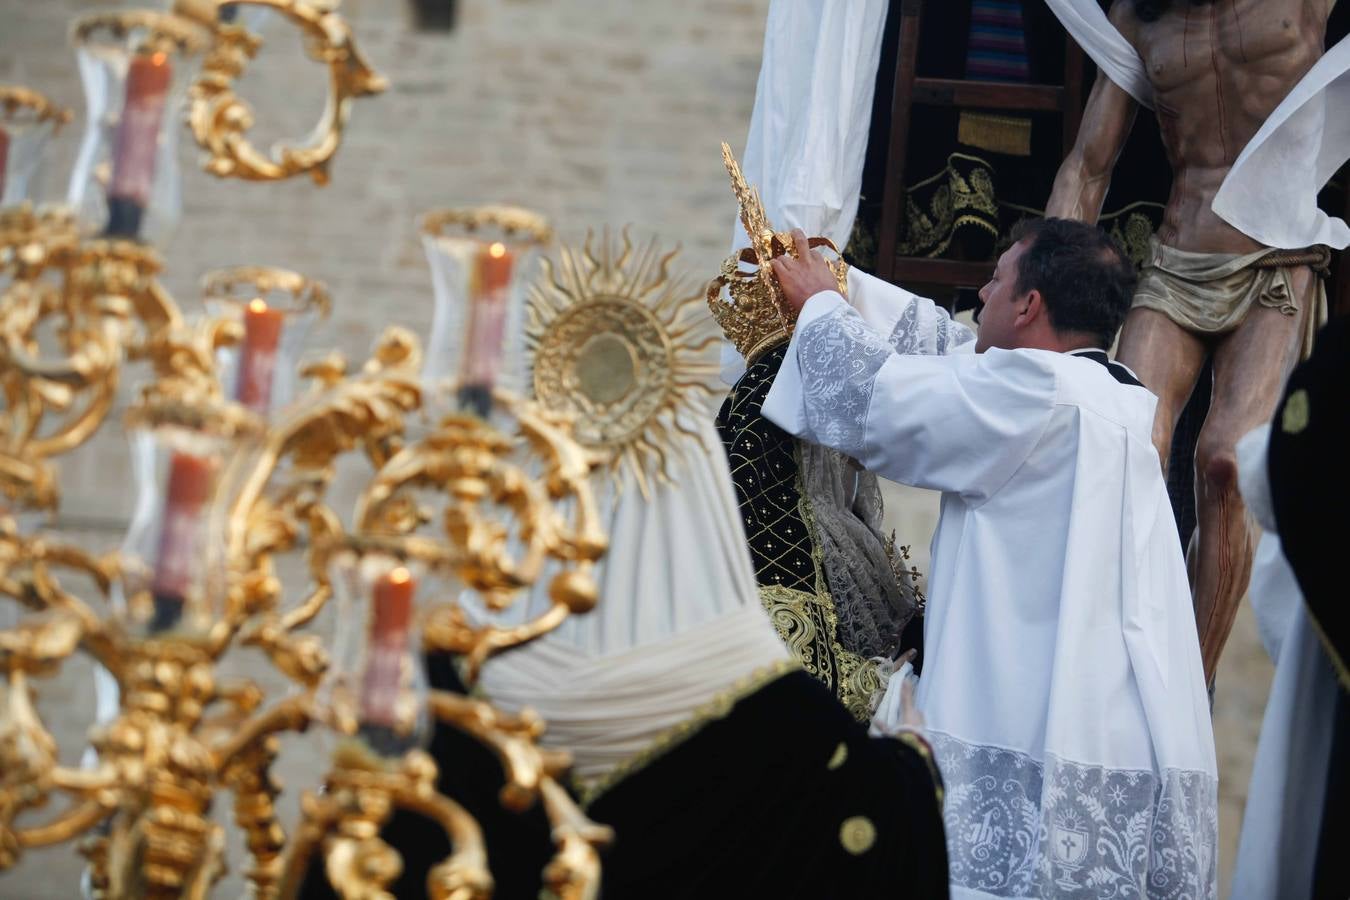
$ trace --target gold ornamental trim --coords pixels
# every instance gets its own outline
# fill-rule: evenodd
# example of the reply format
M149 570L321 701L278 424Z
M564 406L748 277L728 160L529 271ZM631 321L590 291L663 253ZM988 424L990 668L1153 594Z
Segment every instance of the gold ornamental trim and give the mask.
M144 49L158 51L177 51L180 55L191 56L204 52L211 44L210 30L197 23L176 15L149 10L134 9L113 12L89 14L76 19L72 25L71 40L77 47L93 44L105 38L120 41L136 30L147 32Z
M469 207L440 209L427 212L420 218L420 227L423 233L433 237L445 236L446 230L457 226L470 233L492 229L500 230L509 240L540 245L550 243L554 234L545 216L523 208L501 205L483 205Z
M256 266L237 266L210 271L202 279L202 291L204 300L245 303L255 298L277 293L289 295L292 305L281 308L287 315L313 311L325 317L331 312L332 302L328 287L322 282L311 279L291 270L276 267Z
M51 122L57 130L72 120L72 112L68 109L57 105L40 92L24 86L0 84L0 117L12 124L22 123L26 120L34 124Z
M718 341L713 324L699 303L700 296L670 274L678 249L662 252L655 239L636 249L627 228L618 239L588 235L582 247L562 247L556 260L544 259L542 272L529 291L526 332L535 396L543 406L573 421L573 436L584 445L604 454L616 480L624 471L632 474L644 496L649 495L651 481L671 481L671 460L684 454L689 438L698 439L690 421L704 415L702 405L715 394L718 366L712 352Z

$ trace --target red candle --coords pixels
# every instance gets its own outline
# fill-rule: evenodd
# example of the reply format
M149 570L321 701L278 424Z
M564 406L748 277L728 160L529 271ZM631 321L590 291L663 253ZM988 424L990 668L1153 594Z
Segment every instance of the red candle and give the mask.
M409 635L414 613L413 599L415 580L407 567L399 566L377 580L373 588L372 607L367 636L367 657L361 683L360 717L362 724L394 728L398 725L399 697L404 681L403 664L408 651Z
M503 348L509 288L515 259L505 244L499 242L482 247L477 254L469 298L469 318L461 374L462 383L469 386L488 388L495 384Z
M0 126L0 200L3 200L7 170L7 164L9 144L9 138L8 134L4 128Z
M162 631L175 625L181 616L183 603L190 588L199 551L200 530L204 524L203 510L212 495L217 465L210 459L178 451L171 458L164 513L151 589L154 601L154 615L150 631Z
M244 315L244 336L241 348L235 388L235 400L262 416L269 410L275 364L285 317L284 311L269 308L262 299L255 299L247 305Z
M132 59L127 72L125 100L115 139L109 195L110 216L109 229L110 233L134 236L139 232L140 216L148 202L153 183L160 125L166 104L173 69L165 52L158 51L153 53L138 53Z

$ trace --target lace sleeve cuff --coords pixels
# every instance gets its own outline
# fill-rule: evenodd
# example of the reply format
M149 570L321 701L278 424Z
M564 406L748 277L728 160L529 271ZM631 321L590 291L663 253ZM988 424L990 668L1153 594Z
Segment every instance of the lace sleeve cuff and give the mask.
M874 382L877 374L891 354L891 347L850 307L840 302L823 314L798 324L797 361L800 369L806 424L815 441L857 458L861 458Z

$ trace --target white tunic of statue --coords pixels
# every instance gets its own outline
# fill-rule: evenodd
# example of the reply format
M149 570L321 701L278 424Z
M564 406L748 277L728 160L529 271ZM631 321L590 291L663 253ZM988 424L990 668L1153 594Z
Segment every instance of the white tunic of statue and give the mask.
M1151 433L1156 399L1143 388L1119 383L1102 362L1040 350L971 352L970 333L930 302L859 274L849 281L855 310L836 292L817 293L803 309L784 363L764 406L765 416L795 435L838 449L886 478L943 492L941 517L933 542L925 632L926 658L917 696L946 784L945 815L953 897L1212 897L1216 895L1217 773L1208 707L1184 563Z

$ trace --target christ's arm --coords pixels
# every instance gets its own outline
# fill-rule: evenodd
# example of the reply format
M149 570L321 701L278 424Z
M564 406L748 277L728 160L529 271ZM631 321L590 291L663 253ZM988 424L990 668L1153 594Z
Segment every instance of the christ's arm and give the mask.
M1046 216L1095 222L1099 216L1110 182L1112 171L1133 125L1138 106L1137 102L1103 72L1099 72L1087 102L1074 146L1058 170L1046 210ZM1132 5L1127 2L1116 2L1111 9L1110 20L1127 38L1133 25Z

